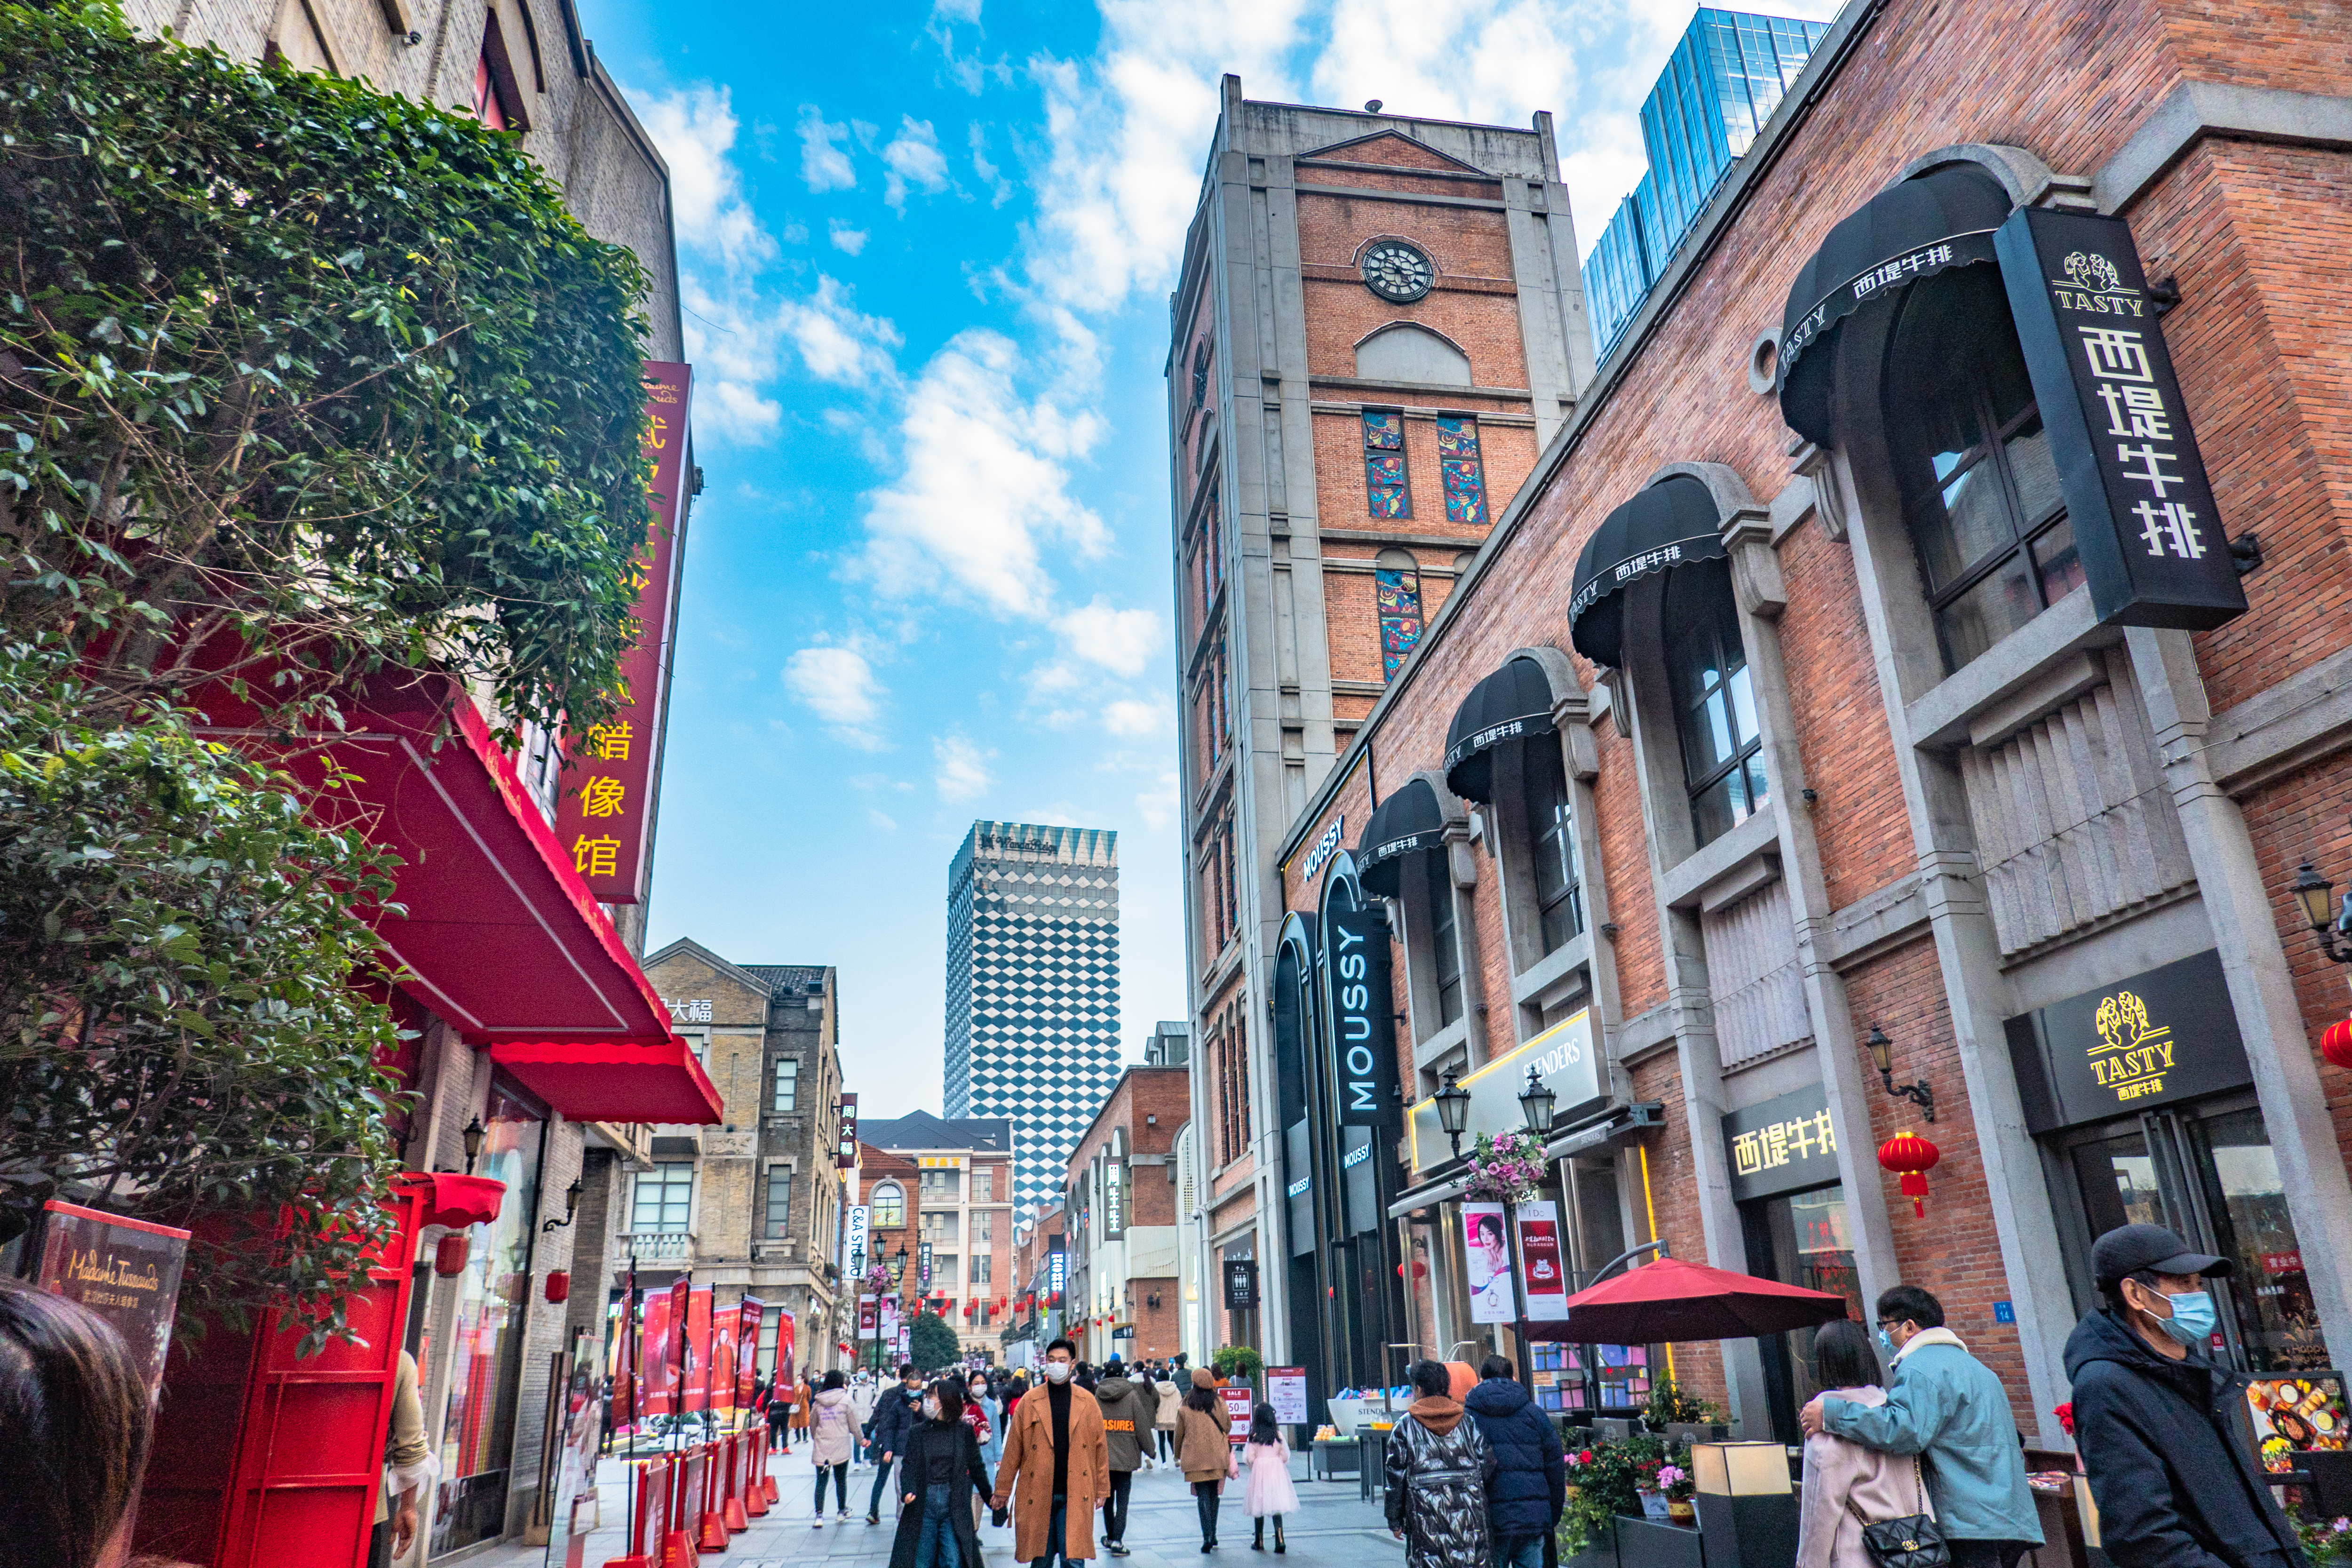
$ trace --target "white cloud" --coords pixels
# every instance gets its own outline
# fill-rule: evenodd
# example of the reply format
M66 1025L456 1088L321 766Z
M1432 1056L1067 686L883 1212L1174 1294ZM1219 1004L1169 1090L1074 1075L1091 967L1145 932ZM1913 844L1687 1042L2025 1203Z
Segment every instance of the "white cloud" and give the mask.
M1171 731L1173 716L1172 710L1165 701L1149 701L1128 698L1112 700L1104 710L1103 721L1105 731L1115 736L1132 738L1150 737Z
M931 16L935 21L959 22L976 25L980 20L982 8L982 0L934 0Z
M899 133L882 149L881 156L886 168L885 202L902 213L909 184L933 195L946 190L951 183L945 157L940 150L931 123L903 116Z
M987 764L997 753L982 750L963 735L954 734L934 738L933 749L936 766L934 782L941 801L951 804L976 799L989 789L993 782Z
M861 253L868 239L868 233L835 217L830 220L828 226L830 242L834 247L854 258Z
M1014 185L988 156L986 130L975 121L969 128L969 142L974 171L980 181L992 191L992 206L1002 207L1014 195Z
M660 99L634 94L642 121L669 165L671 192L681 246L718 258L730 266L755 265L777 254L774 239L764 230L744 195L739 173L729 155L739 129L729 89L696 83Z
M1124 676L1139 674L1153 657L1164 652L1159 618L1153 611L1143 609L1116 610L1097 595L1090 604L1059 616L1055 624L1071 655Z
M844 144L851 133L850 124L825 122L818 105L802 104L799 110L798 132L802 144L802 176L811 193L821 193L831 190L854 188L857 182L856 171Z
M829 276L820 276L817 292L806 301L787 301L781 309L780 322L811 373L821 379L843 384L864 385L887 374L893 365L889 352L904 341L889 320L859 314L848 303L848 290Z
M1138 794L1135 804L1147 829L1163 833L1176 823L1180 804L1178 773L1172 766L1162 771L1152 788Z
M884 743L879 732L884 690L864 649L856 646L822 644L799 649L789 658L782 676L787 689L823 721L836 739L863 750L879 750Z
M1092 413L1067 411L1048 398L1024 399L1013 375L1022 355L1010 339L976 328L958 334L935 355L907 395L900 430L905 467L898 478L870 497L861 574L897 598L928 593L971 602L1008 616L1036 616L1049 612L1053 589L1044 563L1044 545L1060 543L1082 558L1102 553L1109 537L1101 519L1071 493L1067 466L1100 440L1103 423Z
M877 808L868 805L866 809L866 817L873 826L885 831L896 831L898 825L897 821Z

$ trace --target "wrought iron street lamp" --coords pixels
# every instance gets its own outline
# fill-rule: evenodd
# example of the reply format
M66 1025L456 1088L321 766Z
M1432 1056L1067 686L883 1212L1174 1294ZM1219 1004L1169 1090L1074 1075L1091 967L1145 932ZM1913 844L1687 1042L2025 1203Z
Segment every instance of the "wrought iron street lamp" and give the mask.
M1865 1043L1887 1092L1891 1097L1907 1099L1920 1107L1924 1119L1931 1123L1936 1120L1932 1087L1926 1079L1901 1085L1894 1083L1891 1066L1891 1040L1877 1025L1874 1024Z
M1442 1127L1451 1142L1452 1154L1459 1157L1461 1138L1466 1126L1471 1093L1459 1084L1456 1069L1447 1068L1444 1076L1443 1087L1433 1096Z
M478 1115L460 1132L466 1157L466 1174L471 1175L486 1138L486 1128Z
M1527 1131L1539 1139L1546 1137L1551 1129L1557 1093L1538 1076L1535 1067L1531 1064L1527 1068L1525 1083L1518 1098Z
M565 1191L565 1217L560 1221L550 1217L542 1225L542 1233L550 1233L558 1228L568 1227L576 1217L576 1213L583 1190L583 1183L576 1178Z
M2291 889L2310 929L2319 937L2323 952L2334 963L2352 964L2352 949L2338 945L2338 933L2352 933L2352 890L2347 892L2339 910L2333 897L2333 884L2319 875L2313 862L2307 859L2299 865L2297 878Z

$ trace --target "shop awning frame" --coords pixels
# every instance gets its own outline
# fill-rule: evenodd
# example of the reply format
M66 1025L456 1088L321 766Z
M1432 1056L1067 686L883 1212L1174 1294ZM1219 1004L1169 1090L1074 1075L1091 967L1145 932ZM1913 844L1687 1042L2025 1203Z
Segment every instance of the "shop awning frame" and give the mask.
M1408 856L1442 847L1449 813L1426 778L1416 775L1394 791L1374 809L1354 854L1359 882L1369 891L1386 896L1395 895L1401 888L1402 862Z
M1543 1157L1547 1164L1657 1129L1664 1125L1664 1101L1644 1101L1612 1107L1599 1118L1565 1131L1558 1132L1544 1145ZM1391 1219L1404 1217L1415 1209L1462 1197L1470 1178L1465 1157L1437 1178L1402 1194L1388 1206L1387 1215Z
M1534 657L1517 653L1474 687L1457 710L1449 727L1444 763L1446 786L1463 799L1486 804L1493 800L1492 773L1495 750L1511 740L1556 733L1553 708L1555 696L1549 677Z
M1569 611L1572 644L1586 658L1607 668L1622 668L1622 594L1643 578L1701 561L1728 558L1720 535L1723 513L1706 482L1690 474L1675 472L1650 485L1609 513L1585 544L1576 565Z
M1832 343L1840 323L1864 304L1949 268L1995 260L1993 237L2014 205L2000 181L1979 163L1961 162L1943 164L1890 184L1833 226L1791 282L1775 357L1774 380L1786 424L1816 444L1829 446Z

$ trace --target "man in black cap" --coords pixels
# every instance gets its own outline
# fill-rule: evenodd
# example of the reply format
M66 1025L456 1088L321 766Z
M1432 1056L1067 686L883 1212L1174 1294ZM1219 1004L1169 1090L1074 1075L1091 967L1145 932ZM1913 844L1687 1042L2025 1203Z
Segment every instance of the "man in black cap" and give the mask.
M2203 1281L2234 1273L2231 1259L2191 1251L2175 1232L2141 1223L2106 1232L2093 1246L2093 1273L2105 1303L2077 1324L2063 1356L2073 1388L2074 1432L2099 1511L2104 1550L2120 1568L2297 1568L2304 1563L2296 1532L2277 1506L2252 1447L2232 1425L2242 1410L2244 1379L2214 1366L2207 1352L2218 1325L2215 1304Z

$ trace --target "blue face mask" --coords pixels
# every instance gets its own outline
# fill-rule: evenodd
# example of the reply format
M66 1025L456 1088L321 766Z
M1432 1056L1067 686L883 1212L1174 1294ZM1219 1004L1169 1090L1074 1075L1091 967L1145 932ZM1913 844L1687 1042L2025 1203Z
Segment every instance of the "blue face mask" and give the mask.
M1880 1327L1875 1331L1875 1338L1882 1350L1890 1356L1897 1352L1898 1348L1886 1329Z
M2207 1344L2217 1326L2218 1317L2212 1296L2209 1291L2198 1290L2168 1297L2172 1315L2159 1323L2163 1330L2179 1343L2193 1348Z

